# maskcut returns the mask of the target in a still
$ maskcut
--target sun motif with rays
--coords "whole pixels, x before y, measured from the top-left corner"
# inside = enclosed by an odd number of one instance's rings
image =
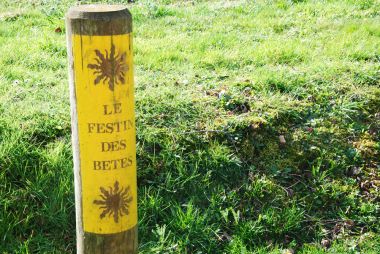
[[[117,223],[119,222],[119,217],[129,214],[129,206],[133,199],[130,193],[130,186],[123,188],[119,189],[119,181],[115,181],[113,189],[110,185],[109,190],[107,190],[103,187],[100,187],[100,193],[101,200],[94,200],[93,203],[101,207],[98,208],[102,210],[100,217],[102,219],[108,215],[108,217],[113,216],[114,222]]]
[[[87,66],[88,68],[94,70],[93,74],[97,76],[94,81],[95,86],[101,82],[104,84],[108,81],[108,86],[111,91],[114,91],[115,84],[125,84],[125,76],[129,68],[126,62],[126,52],[118,53],[115,57],[115,47],[112,43],[110,53],[109,55],[107,50],[105,50],[105,55],[98,50],[94,50],[97,57],[93,60],[97,63],[89,64]]]

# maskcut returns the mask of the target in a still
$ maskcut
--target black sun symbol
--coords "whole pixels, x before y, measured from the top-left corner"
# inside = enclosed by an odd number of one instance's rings
[[[110,52],[110,55],[108,55],[108,51],[105,49],[105,57],[99,50],[95,50],[96,56],[97,56],[94,60],[97,62],[94,64],[89,64],[86,66],[90,69],[94,70],[94,74],[97,76],[93,83],[97,86],[102,80],[103,84],[108,81],[109,90],[113,91],[116,84],[125,84],[125,75],[129,68],[126,62],[126,52],[119,54],[115,55],[115,46],[112,44]]]
[[[133,199],[130,194],[130,186],[123,188],[119,189],[119,183],[117,180],[114,184],[114,188],[110,187],[108,192],[104,187],[100,187],[100,192],[103,194],[100,194],[101,200],[94,200],[93,203],[101,206],[99,208],[103,210],[99,217],[102,219],[108,214],[108,216],[113,215],[114,220],[117,224],[119,220],[119,216],[128,215],[129,213],[129,205]]]

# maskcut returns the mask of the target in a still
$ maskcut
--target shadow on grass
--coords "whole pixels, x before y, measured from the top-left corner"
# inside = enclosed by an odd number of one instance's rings
[[[378,143],[380,102],[375,94],[361,99],[360,108],[344,111],[345,104],[335,105],[326,100],[316,101],[308,107],[282,112],[274,119],[266,123],[251,125],[238,123],[232,128],[219,131],[195,131],[171,136],[165,131],[144,141],[144,132],[140,132],[139,147],[140,227],[140,237],[143,249],[149,249],[149,242],[162,241],[162,251],[174,246],[178,249],[190,253],[200,249],[208,253],[222,253],[238,242],[247,249],[264,248],[271,245],[297,248],[306,243],[319,242],[323,239],[335,239],[341,234],[360,234],[367,231],[378,232],[376,204],[380,197],[374,192],[378,186],[376,168],[379,150],[376,146],[359,147],[364,139]],[[363,190],[363,184],[371,180],[373,184]],[[286,143],[279,143],[279,135],[284,135]],[[195,116],[201,112],[195,111]]]

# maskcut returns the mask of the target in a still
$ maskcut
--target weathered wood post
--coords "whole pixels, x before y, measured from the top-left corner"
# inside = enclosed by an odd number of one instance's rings
[[[137,253],[137,199],[134,94],[132,48],[132,16],[125,6],[117,5],[83,5],[69,9],[66,17],[69,70],[71,111],[72,121],[72,140],[74,160],[75,194],[77,234],[77,253],[99,254],[108,253],[116,254],[123,253]]]

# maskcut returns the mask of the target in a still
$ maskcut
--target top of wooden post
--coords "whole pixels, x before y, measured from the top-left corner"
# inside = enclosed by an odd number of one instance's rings
[[[126,34],[132,32],[132,17],[129,11],[125,5],[121,5],[90,4],[92,5],[82,5],[73,7],[68,10],[66,17],[66,21],[71,33],[75,34],[86,35],[111,35]]]

